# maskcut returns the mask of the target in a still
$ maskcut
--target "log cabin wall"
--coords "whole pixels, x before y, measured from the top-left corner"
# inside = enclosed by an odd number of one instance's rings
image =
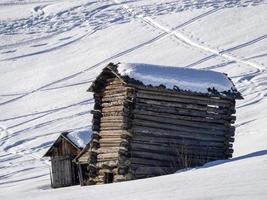
[[[172,173],[182,168],[198,166],[210,161],[232,157],[233,149],[234,135],[235,129],[233,125],[235,121],[235,99],[242,99],[241,94],[233,87],[230,91],[219,92],[214,88],[209,88],[207,93],[196,93],[180,90],[177,86],[172,90],[167,89],[163,84],[156,88],[151,85],[145,86],[141,81],[127,75],[120,74],[118,66],[110,63],[95,80],[87,91],[94,92],[95,104],[93,114],[92,130],[94,131],[90,145],[90,149],[81,157],[79,162],[86,162],[87,158],[89,177],[85,184],[98,184],[143,178]]]
[[[129,129],[131,124],[130,113],[132,103],[131,100],[132,89],[126,87],[117,77],[110,77],[106,82],[104,87],[99,92],[94,94],[95,101],[95,105],[93,113],[93,131],[95,132],[92,137],[91,146],[89,152],[89,163],[90,179],[87,184],[100,184],[112,182],[116,182],[126,180],[126,172],[124,164],[126,160],[121,160],[122,157],[128,150],[130,134],[127,130]]]
[[[231,125],[235,122],[235,99],[215,98],[193,95],[184,95],[172,92],[155,90],[146,88],[146,89],[137,89],[134,107],[132,111],[133,116],[132,125],[132,131],[133,137],[130,144],[131,149],[129,159],[130,166],[129,170],[133,179],[143,178],[172,173],[182,168],[198,166],[213,160],[224,159],[231,157],[233,152],[232,145],[235,128]]]

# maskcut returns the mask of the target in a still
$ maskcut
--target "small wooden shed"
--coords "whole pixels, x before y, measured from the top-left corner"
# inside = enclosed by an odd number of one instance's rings
[[[200,166],[207,162],[219,159],[226,159],[232,157],[235,128],[233,125],[235,121],[235,100],[243,98],[226,74],[210,71],[143,64],[115,64],[110,63],[90,86],[89,91],[94,93],[95,105],[94,104],[92,127],[93,133],[90,145],[83,154],[83,160],[88,163],[90,170],[88,178],[84,183],[91,184],[102,184],[150,177],[172,173],[182,168]]]
[[[44,157],[50,157],[51,161],[52,172],[51,179],[51,186],[54,188],[70,186],[79,184],[79,179],[78,168],[77,164],[73,162],[73,159],[79,154],[89,141],[90,137],[90,132],[86,131],[75,131],[71,132],[65,132],[61,133],[57,139],[44,155]]]

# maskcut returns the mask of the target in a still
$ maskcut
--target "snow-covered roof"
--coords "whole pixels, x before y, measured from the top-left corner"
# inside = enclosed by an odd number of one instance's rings
[[[241,94],[237,91],[233,83],[230,79],[226,74],[209,70],[204,70],[188,68],[181,67],[167,66],[137,63],[120,63],[116,65],[111,63],[105,68],[110,70],[123,81],[127,84],[141,85],[147,87],[164,88],[177,91],[178,92],[187,92],[203,94],[207,94],[217,96],[230,96],[236,98],[242,98]],[[97,83],[93,83],[89,91],[94,91],[94,88]]]
[[[55,146],[62,141],[62,138],[64,138],[69,141],[72,145],[78,149],[83,149],[90,141],[92,133],[92,131],[87,129],[82,129],[84,130],[77,130],[69,132],[64,132],[60,134],[60,135],[50,148],[47,151],[44,155],[44,157],[49,156],[51,156],[51,152],[52,152],[54,146]]]
[[[91,137],[92,132],[89,130],[77,130],[79,131],[74,131],[70,132],[65,136],[78,147],[80,148],[84,148],[89,142]]]

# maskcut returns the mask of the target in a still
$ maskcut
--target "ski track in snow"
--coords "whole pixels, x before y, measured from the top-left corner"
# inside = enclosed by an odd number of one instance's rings
[[[237,108],[239,108],[257,103],[267,96],[267,92],[265,91],[257,90],[260,84],[260,83],[253,81],[255,77],[264,75],[267,76],[266,72],[266,68],[260,64],[254,62],[248,61],[252,58],[246,58],[242,59],[230,53],[230,52],[250,45],[265,39],[267,39],[267,34],[253,40],[225,50],[220,50],[211,48],[202,44],[199,44],[180,32],[178,32],[178,29],[189,24],[190,23],[201,18],[209,15],[221,9],[222,8],[217,8],[213,9],[174,28],[169,28],[159,23],[155,20],[150,17],[146,16],[142,13],[138,12],[138,14],[134,9],[127,5],[123,5],[121,0],[114,0],[114,2],[123,7],[128,12],[142,21],[148,25],[160,30],[165,31],[159,39],[173,35],[178,40],[190,46],[198,49],[213,54],[209,56],[184,67],[193,67],[201,63],[218,56],[229,61],[221,64],[219,66],[207,67],[203,69],[213,69],[219,67],[225,66],[229,64],[236,63],[242,64],[256,69],[256,72],[246,74],[243,78],[238,81],[239,83],[246,80],[246,84],[247,90],[255,90],[258,92],[258,96],[248,102],[244,103]]]
[[[159,29],[165,32],[166,36],[165,37],[169,35],[174,35],[176,39],[185,43],[190,46],[195,47],[199,49],[216,55],[224,58],[230,61],[238,62],[239,63],[250,66],[255,68],[261,72],[265,72],[265,68],[259,65],[254,63],[247,60],[244,60],[237,57],[231,55],[227,53],[236,49],[240,47],[234,47],[226,50],[220,51],[216,49],[212,49],[206,46],[199,44],[177,31],[178,28],[181,28],[182,25],[177,27],[173,29],[169,29],[169,28],[162,25],[150,17],[145,17],[145,16],[141,14],[137,15],[135,11],[127,5],[122,5],[122,7],[130,13],[137,16],[139,18],[144,22],[149,25],[157,29]],[[267,35],[262,36],[262,37],[255,39],[255,41],[248,42],[248,45],[252,43],[252,42],[259,41],[263,39],[267,38]],[[114,2],[119,4],[120,6],[122,2],[119,0],[114,0]],[[220,9],[214,9],[206,14],[210,14]],[[189,67],[198,64],[196,63],[193,64],[186,67]],[[239,45],[242,47],[245,45]]]

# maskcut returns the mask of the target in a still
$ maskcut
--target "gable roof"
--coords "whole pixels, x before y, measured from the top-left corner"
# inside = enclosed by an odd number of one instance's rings
[[[61,142],[62,138],[66,139],[72,146],[79,150],[81,150],[89,143],[91,136],[91,131],[87,130],[77,130],[79,131],[65,132],[61,133],[60,135],[53,144],[44,155],[43,157],[46,157],[51,155],[53,148]]]
[[[236,99],[242,99],[242,95],[238,92],[230,78],[226,74],[209,70],[204,70],[188,68],[154,65],[149,64],[133,63],[123,63],[115,64],[111,63],[105,67],[100,75],[96,79],[92,84],[88,90],[94,92],[98,89],[98,84],[102,82],[105,78],[105,74],[110,73],[120,79],[125,85],[129,85],[137,87],[148,87],[156,89],[162,89],[174,91],[180,93],[189,93],[208,96],[213,96],[228,97]]]

